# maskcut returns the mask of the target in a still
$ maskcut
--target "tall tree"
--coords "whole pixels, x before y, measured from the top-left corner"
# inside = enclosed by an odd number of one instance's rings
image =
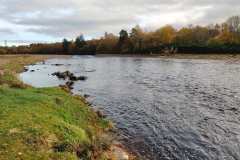
[[[174,28],[172,26],[168,25],[166,26],[165,26],[159,29],[155,32],[155,35],[158,41],[163,44],[167,44],[167,45],[172,43],[174,38],[176,34],[176,32]]]
[[[136,52],[141,50],[143,45],[144,33],[140,26],[138,25],[133,28],[132,29],[130,34],[130,38],[133,46],[133,52]]]
[[[192,34],[192,43],[197,46],[201,46],[206,45],[207,42],[211,37],[210,33],[211,34],[208,28],[199,26],[197,26],[191,29],[193,30]]]
[[[79,49],[83,47],[86,45],[86,42],[83,34],[82,34],[76,38],[75,42],[75,46],[78,50]]]
[[[69,51],[70,43],[67,39],[63,39],[63,44],[62,42],[63,48],[63,50],[64,52],[68,52]]]
[[[118,37],[111,33],[107,33],[107,31],[104,36],[104,37],[101,38],[96,50],[97,50],[97,53],[111,53],[115,52],[118,40]]]
[[[132,45],[130,44],[128,32],[125,30],[121,30],[119,34],[118,48],[120,49],[120,52],[125,53],[130,52],[128,51],[132,50],[132,46],[131,48]]]
[[[128,41],[128,32],[125,30],[121,30],[119,34],[119,44],[123,44],[127,39]]]
[[[226,23],[228,26],[230,32],[236,32],[234,33],[240,32],[240,16],[233,16],[229,18],[226,22]]]
[[[176,38],[175,36],[174,42],[179,46],[189,46],[193,45],[192,36],[192,32],[193,32],[191,28],[187,28],[185,27],[181,29],[177,32]]]

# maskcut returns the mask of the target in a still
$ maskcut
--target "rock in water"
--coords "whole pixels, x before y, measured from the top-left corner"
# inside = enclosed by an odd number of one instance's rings
[[[70,81],[66,82],[66,86],[70,89],[74,89],[73,88],[72,86],[74,85],[74,82],[73,81]]]
[[[85,98],[89,98],[91,96],[87,94],[84,94],[83,97]]]
[[[24,70],[22,71],[27,72],[29,69],[26,67],[24,67]]]
[[[70,74],[69,77],[70,80],[73,81],[77,81],[78,80],[78,76],[77,78],[74,74]]]
[[[65,64],[53,64],[51,65],[59,66],[63,66]]]
[[[83,81],[87,80],[87,77],[85,76],[79,76],[81,77],[77,77],[77,79]]]
[[[102,118],[106,118],[106,117],[101,111],[97,110],[96,113],[98,116],[98,117]]]

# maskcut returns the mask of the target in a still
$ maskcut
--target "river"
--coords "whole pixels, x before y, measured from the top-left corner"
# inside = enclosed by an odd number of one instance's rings
[[[91,96],[87,99],[97,108],[104,112],[116,125],[125,144],[136,154],[144,159],[157,160],[240,160],[240,61],[197,60],[177,59],[170,59],[139,57],[105,57],[83,56],[72,56],[74,57],[63,59],[52,59],[29,66],[29,71],[21,74],[20,78],[26,83],[36,87],[46,87],[57,86],[66,82],[59,80],[50,74],[57,71],[64,71],[68,70],[79,76],[82,75],[89,77],[86,81],[80,81],[74,84],[73,93],[82,95],[86,94]]]

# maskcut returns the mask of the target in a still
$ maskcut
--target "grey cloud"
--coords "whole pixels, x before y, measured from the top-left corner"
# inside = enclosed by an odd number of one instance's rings
[[[170,23],[176,25],[176,26],[190,24],[190,23],[203,24],[214,23],[223,20],[232,15],[237,15],[240,8],[240,0],[200,0],[196,1],[190,0],[130,0],[101,0],[103,1],[95,0],[87,0],[89,1],[81,0],[40,0],[0,0],[1,5],[0,9],[1,19],[18,27],[18,26],[25,27],[27,32],[31,32],[48,35],[55,37],[62,37],[66,36],[71,37],[75,36],[80,33],[88,34],[93,37],[105,31],[108,31],[116,33],[122,28],[128,29],[127,28],[139,23],[146,24],[146,27],[165,25],[163,23]]]
[[[14,33],[15,32],[10,29],[6,28],[0,28],[0,36],[7,35],[13,35]]]

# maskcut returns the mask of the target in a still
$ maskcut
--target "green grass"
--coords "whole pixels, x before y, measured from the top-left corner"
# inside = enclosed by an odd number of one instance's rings
[[[4,75],[0,76],[0,160],[41,160],[48,159],[57,160],[73,160],[81,158],[85,160],[90,159],[101,159],[102,155],[107,148],[108,142],[102,138],[109,126],[109,121],[99,118],[81,97],[74,96],[59,88],[47,88],[39,89],[28,86],[25,85],[16,78],[16,73],[22,70],[23,65],[35,61],[35,59],[22,59],[14,58],[6,64],[1,66],[4,71]]]

